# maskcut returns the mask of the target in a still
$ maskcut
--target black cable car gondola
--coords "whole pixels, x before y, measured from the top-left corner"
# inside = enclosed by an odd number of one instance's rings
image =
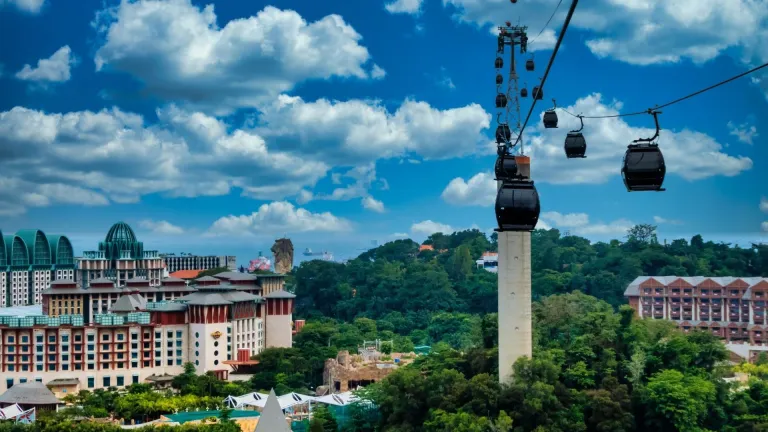
[[[565,139],[564,148],[567,158],[585,158],[585,156],[587,145],[584,137],[581,132],[583,128],[583,118],[580,114],[578,117],[581,121],[581,125],[580,129],[569,132]]]
[[[524,98],[526,98],[528,95],[528,90],[526,88],[522,88],[520,91],[520,96]]]
[[[500,149],[500,154],[496,161],[494,172],[496,180],[506,180],[515,178],[518,174],[518,168],[516,160],[514,156],[505,154],[506,152],[506,146],[502,146]]]
[[[542,100],[543,98],[543,89],[541,89],[537,86],[535,86],[532,91],[532,97],[537,100]]]
[[[498,45],[497,50],[499,53],[503,53],[504,52],[505,40],[503,35],[499,35],[498,38],[497,43]],[[503,33],[504,33],[503,29],[502,32]]]
[[[545,111],[543,117],[543,123],[546,128],[557,128],[558,122],[558,118],[556,112],[556,102],[553,98],[554,107]]]
[[[495,206],[495,211],[497,220],[499,227],[496,231],[532,231],[536,226],[540,212],[540,201],[539,196],[533,181],[519,177],[515,179],[505,180],[498,191]]]
[[[501,85],[503,82],[503,76],[501,74],[497,74],[495,80],[495,81],[497,85]]]
[[[502,68],[504,63],[502,58],[501,57],[497,57],[495,60],[495,68],[500,69],[498,68]]]
[[[525,69],[528,71],[534,71],[535,69],[535,64],[533,59],[531,58],[532,59],[528,59],[525,64]]]
[[[496,143],[505,143],[510,141],[511,137],[511,130],[508,124],[502,124],[497,125],[496,134]]]
[[[656,128],[656,132],[654,136],[650,138],[634,140],[628,147],[624,157],[622,171],[622,176],[626,187],[629,192],[636,191],[665,191],[662,187],[666,172],[665,161],[662,153],[657,144],[652,142],[658,137],[660,130],[657,115],[662,112],[648,110],[654,117]]]
[[[497,94],[495,101],[496,107],[497,108],[503,108],[507,106],[507,98],[505,94],[501,93]]]

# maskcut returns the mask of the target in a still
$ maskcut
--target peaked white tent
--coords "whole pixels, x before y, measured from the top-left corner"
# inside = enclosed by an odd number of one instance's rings
[[[291,432],[291,430],[286,419],[274,390],[272,389],[266,399],[265,404],[254,432]]]
[[[314,398],[315,402],[320,403],[337,406],[346,406],[360,399],[357,396],[353,395],[351,391],[335,394],[330,394],[319,397]]]
[[[0,419],[14,419],[25,411],[17,404],[13,404],[1,409],[0,410]]]
[[[241,408],[246,406],[250,406],[259,407],[263,408],[268,397],[268,395],[263,393],[255,392],[239,396],[229,396],[223,401],[231,408]]]

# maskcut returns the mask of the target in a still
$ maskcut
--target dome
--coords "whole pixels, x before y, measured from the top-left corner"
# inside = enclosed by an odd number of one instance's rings
[[[133,230],[129,225],[123,222],[118,222],[113,225],[108,232],[104,242],[124,242],[133,243],[137,242],[137,240]]]

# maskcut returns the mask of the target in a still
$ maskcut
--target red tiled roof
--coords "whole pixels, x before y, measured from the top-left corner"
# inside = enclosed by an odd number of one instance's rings
[[[193,279],[197,277],[199,273],[200,273],[204,270],[180,270],[170,274],[171,277],[173,277],[181,279]]]

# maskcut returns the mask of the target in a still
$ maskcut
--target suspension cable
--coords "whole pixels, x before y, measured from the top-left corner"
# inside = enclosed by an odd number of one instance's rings
[[[559,35],[548,64],[539,87],[539,91],[542,92],[550,70],[553,64],[572,17],[579,0],[572,0],[570,8],[566,17],[561,31]],[[519,143],[522,138],[524,130],[529,121],[537,101],[537,95],[534,93],[532,103],[524,123],[513,146],[514,147]]]
[[[768,67],[768,63],[766,63],[712,85],[687,95],[661,105],[656,105],[653,110],[661,109],[678,103],[699,95],[713,89],[753,73],[761,69]],[[652,109],[646,109],[648,110],[622,114],[599,116],[580,116],[585,119],[598,119],[624,117],[646,114]],[[564,109],[559,108],[564,112],[574,117],[580,117],[573,114]]]
[[[546,23],[540,31],[528,44],[528,46],[532,45],[549,25],[551,21],[554,17],[557,11],[562,3],[562,0],[559,0],[558,4],[557,5],[549,18]]]

